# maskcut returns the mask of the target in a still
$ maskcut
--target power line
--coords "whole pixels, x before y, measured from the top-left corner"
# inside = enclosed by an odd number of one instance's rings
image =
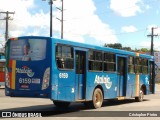
[[[8,38],[8,20],[14,20],[10,18],[9,14],[15,14],[15,12],[11,12],[7,11],[8,12],[0,12],[2,14],[7,14],[5,15],[7,16],[2,19],[0,19],[1,20],[6,20],[6,27],[5,38],[6,42]]]

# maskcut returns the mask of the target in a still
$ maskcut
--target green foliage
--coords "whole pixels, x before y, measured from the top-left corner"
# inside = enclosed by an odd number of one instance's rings
[[[4,56],[5,54],[4,53],[0,53],[0,56]]]
[[[134,51],[129,47],[122,47],[122,44],[120,43],[117,43],[113,44],[105,44],[104,47],[108,47],[112,48],[125,50],[130,51]]]
[[[109,47],[117,49],[122,49],[122,44],[118,43],[114,43],[116,44],[106,44],[103,46],[108,47]]]
[[[123,47],[121,43],[116,43],[114,44],[105,44],[104,47],[108,47],[112,48],[125,50],[128,51],[139,52],[143,53],[150,52],[150,50],[146,48],[143,48],[139,49],[135,48],[134,50],[132,49],[130,48],[132,47]]]
[[[124,47],[121,49],[129,51],[134,51],[129,47]]]

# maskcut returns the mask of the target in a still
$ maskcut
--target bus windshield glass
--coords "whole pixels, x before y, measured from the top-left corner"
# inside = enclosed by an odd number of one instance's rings
[[[11,40],[10,45],[10,59],[14,60],[25,61],[33,61],[44,60],[46,56],[46,43],[47,43],[46,39],[21,39],[17,40]]]

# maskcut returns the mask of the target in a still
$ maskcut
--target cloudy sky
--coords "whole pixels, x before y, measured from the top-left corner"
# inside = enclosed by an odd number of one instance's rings
[[[150,47],[150,38],[146,36],[151,33],[151,27],[158,27],[154,30],[155,34],[160,34],[160,5],[160,0],[64,0],[64,39],[102,46],[105,43],[120,43],[124,46],[128,46],[134,48]],[[15,14],[9,16],[14,19],[9,21],[9,37],[14,37],[28,35],[35,35],[48,36],[50,35],[49,28],[49,14],[50,16],[48,0],[0,0],[0,12],[10,11],[11,12],[15,12]],[[57,7],[61,7],[61,0],[56,0],[58,1],[54,1],[53,8],[53,37],[60,38],[61,22],[55,18],[61,18],[61,12],[55,8]],[[0,20],[0,43],[4,42],[5,28],[5,20]],[[160,50],[160,40],[158,37],[154,37],[154,45],[155,49]],[[0,19],[5,18],[5,14],[0,14]]]

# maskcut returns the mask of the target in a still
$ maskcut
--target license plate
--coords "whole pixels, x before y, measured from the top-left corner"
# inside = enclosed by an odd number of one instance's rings
[[[22,84],[21,87],[21,88],[26,89],[30,88],[28,87],[30,86],[26,84]]]

